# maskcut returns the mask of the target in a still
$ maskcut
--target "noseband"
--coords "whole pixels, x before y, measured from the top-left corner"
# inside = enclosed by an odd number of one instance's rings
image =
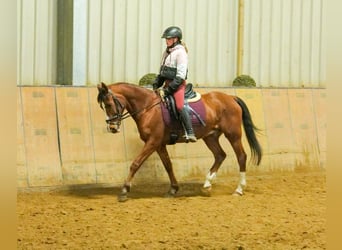
[[[116,113],[112,116],[107,118],[105,121],[108,125],[112,125],[111,124],[115,125],[119,127],[121,125],[121,121],[124,119],[128,118],[130,116],[128,112],[124,113],[123,112],[125,107],[124,106],[114,94],[109,90],[108,94],[106,95],[110,94],[114,102],[117,113]]]

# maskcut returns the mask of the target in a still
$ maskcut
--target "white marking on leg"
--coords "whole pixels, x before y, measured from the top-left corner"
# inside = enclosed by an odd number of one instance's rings
[[[240,178],[238,186],[235,191],[235,194],[243,195],[243,190],[246,186],[246,173],[244,172],[240,172]]]
[[[132,188],[131,187],[131,183],[129,182],[130,183],[125,183],[123,187],[122,188],[121,192],[122,194],[126,194],[130,191],[128,189]]]
[[[216,172],[214,172],[211,174],[210,175],[210,170],[206,176],[206,179],[204,184],[203,186],[204,188],[208,188],[211,187],[212,183],[211,185],[211,181],[216,177]]]
[[[240,185],[244,187],[246,186],[246,173],[244,172],[240,172]]]

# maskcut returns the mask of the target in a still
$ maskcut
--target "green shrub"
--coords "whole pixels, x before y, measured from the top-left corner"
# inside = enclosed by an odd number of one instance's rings
[[[153,82],[155,79],[157,75],[158,74],[152,73],[147,73],[149,74],[145,74],[139,81],[139,85],[142,86],[152,86]]]
[[[233,82],[233,86],[239,86],[252,87],[256,87],[256,84],[253,78],[248,75],[241,75],[237,77],[236,77]]]

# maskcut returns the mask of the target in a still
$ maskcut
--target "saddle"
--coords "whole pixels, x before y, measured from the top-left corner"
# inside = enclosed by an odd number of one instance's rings
[[[185,93],[184,108],[189,112],[193,127],[198,126],[206,126],[205,121],[205,110],[203,102],[202,102],[200,93],[194,91],[192,83],[188,83],[185,89]],[[164,102],[162,106],[162,110],[164,122],[171,130],[170,136],[170,140],[169,144],[174,144],[178,139],[180,135],[184,130],[181,123],[174,98],[171,94],[170,96],[164,97]]]
[[[187,85],[186,83],[185,92],[185,99],[189,99],[187,100],[190,101],[193,99],[194,99],[193,101],[196,101],[200,99],[200,94],[196,92],[193,90],[193,86],[192,83],[188,83]]]

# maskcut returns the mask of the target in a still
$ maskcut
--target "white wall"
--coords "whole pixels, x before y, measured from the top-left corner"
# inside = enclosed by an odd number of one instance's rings
[[[45,85],[56,84],[57,62],[57,0],[17,0],[18,24],[17,30],[18,40],[18,51],[17,58],[18,63],[17,67],[18,81],[18,85]]]
[[[212,87],[229,87],[236,76],[237,66],[238,0],[74,0],[73,49],[73,85],[94,85],[101,81],[108,82],[124,81],[137,83],[144,74],[158,72],[161,54],[165,47],[165,43],[160,37],[164,29],[171,25],[178,25],[183,29],[184,39],[189,49],[189,81],[201,86]],[[260,87],[325,87],[325,10],[326,0],[244,0],[244,32],[242,73],[251,75]],[[56,84],[57,38],[57,0],[18,0],[18,85],[41,85]]]
[[[253,76],[257,83],[263,86],[288,87],[321,87],[325,86],[325,43],[324,39],[325,35],[325,0],[245,0],[245,12],[244,69],[244,73]]]
[[[83,8],[75,8],[76,15],[81,16],[87,15],[88,23],[75,21],[74,32],[77,36],[73,39],[75,44],[86,43],[87,50],[83,50],[83,54],[79,54],[78,58],[73,57],[75,62],[80,61],[80,65],[86,57],[86,79],[80,79],[75,75],[77,85],[92,84],[102,81],[108,82],[125,81],[136,83],[146,73],[159,71],[160,56],[165,48],[165,42],[160,38],[163,32],[168,26],[175,25],[180,26],[183,30],[183,36],[189,50],[189,81],[196,83],[206,83],[207,86],[226,83],[230,79],[234,77],[235,71],[236,37],[235,33],[237,1],[228,1],[224,0],[218,1],[196,0],[171,1],[155,0],[105,0],[101,1],[95,0],[74,0],[76,4],[83,3]],[[81,30],[86,30],[86,32],[77,33]]]

